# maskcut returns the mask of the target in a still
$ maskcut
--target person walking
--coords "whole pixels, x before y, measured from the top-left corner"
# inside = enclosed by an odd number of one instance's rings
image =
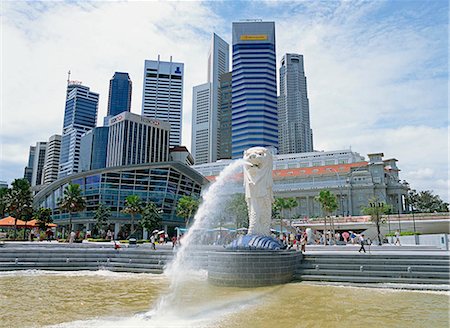
[[[396,240],[394,245],[396,245],[401,246],[400,239],[400,234],[398,230],[396,230],[395,234]]]
[[[361,234],[359,238],[359,241],[361,246],[358,252],[361,253],[359,252],[364,251],[365,254],[366,252],[366,251],[364,247],[365,241],[364,234]]]
[[[156,246],[155,243],[156,241],[155,234],[152,234],[150,238],[151,243],[153,251],[154,250],[156,250]]]

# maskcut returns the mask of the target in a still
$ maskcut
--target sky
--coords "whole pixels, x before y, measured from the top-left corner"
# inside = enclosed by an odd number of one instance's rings
[[[1,1],[0,124],[0,179],[9,182],[16,178],[21,178],[28,159],[29,146],[62,132],[67,72],[71,70],[71,79],[80,81],[100,95],[97,125],[102,125],[107,108],[109,82],[115,71],[128,72],[133,83],[132,112],[141,114],[144,60],[168,59],[185,63],[182,143],[191,149],[192,86],[207,82],[207,58],[211,35],[213,31],[231,44],[231,22],[246,19],[259,19],[276,22],[276,36],[277,66],[285,53],[298,53],[304,56],[315,150],[351,149],[367,157],[368,153],[384,152],[385,158],[397,158],[401,179],[409,182],[412,189],[432,190],[444,200],[449,201],[449,177],[448,54],[449,5],[447,1],[413,1],[403,0],[381,1],[214,1],[210,2],[96,1]]]

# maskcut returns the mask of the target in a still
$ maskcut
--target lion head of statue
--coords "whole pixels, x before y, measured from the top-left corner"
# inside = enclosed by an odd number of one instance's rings
[[[260,169],[265,169],[269,165],[271,165],[272,161],[272,156],[271,152],[267,149],[263,147],[254,147],[247,149],[244,153],[244,157],[243,157],[246,162],[247,169],[248,168]]]

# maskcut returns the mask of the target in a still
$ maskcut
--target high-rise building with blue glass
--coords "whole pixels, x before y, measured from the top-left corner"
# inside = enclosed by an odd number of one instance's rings
[[[67,89],[67,93],[61,145],[61,152],[58,179],[71,174],[79,172],[80,144],[80,140],[82,135],[96,126],[97,113],[99,97],[98,93],[91,92],[89,87],[78,84],[69,83]]]
[[[240,158],[244,150],[254,146],[278,147],[277,96],[276,67],[275,36],[275,22],[245,21],[246,22],[234,22],[232,28],[233,59],[232,78],[232,158]]]
[[[80,142],[80,171],[86,171],[105,168],[106,166],[106,162],[108,146],[108,137],[109,129],[108,125],[103,127],[96,127],[82,135]]]
[[[126,111],[130,113],[131,106],[132,84],[131,80],[128,73],[119,72],[115,72],[113,77],[110,81],[107,116],[114,116]]]

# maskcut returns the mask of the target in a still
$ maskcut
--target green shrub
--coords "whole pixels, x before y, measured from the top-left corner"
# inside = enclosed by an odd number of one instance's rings
[[[99,238],[88,238],[87,240],[90,242],[107,242],[111,241],[109,239]]]
[[[402,232],[401,231],[400,236],[406,236],[421,235],[421,233],[419,232],[404,231],[406,232]],[[391,233],[389,233],[384,236],[388,237],[393,237],[395,236],[395,232]]]

